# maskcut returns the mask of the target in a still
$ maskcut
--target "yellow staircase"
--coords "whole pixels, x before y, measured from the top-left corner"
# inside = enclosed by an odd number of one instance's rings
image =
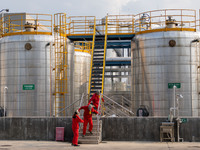
[[[102,94],[103,92],[104,86],[104,82],[105,64],[106,57],[107,43],[107,29],[108,27],[107,18],[106,16],[105,29],[105,30],[103,34],[96,34],[96,24],[95,24],[94,23],[93,41],[92,52],[91,63],[90,76],[88,92],[89,97],[90,97],[97,91],[101,91]],[[99,49],[95,48],[98,47],[101,46],[103,47],[103,49]],[[96,20],[95,22],[96,23]]]

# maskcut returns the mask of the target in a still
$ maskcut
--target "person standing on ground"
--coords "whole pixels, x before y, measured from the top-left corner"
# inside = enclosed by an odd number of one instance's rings
[[[91,135],[92,133],[93,125],[92,116],[92,112],[96,113],[97,114],[99,113],[94,109],[92,105],[91,104],[89,105],[80,107],[78,110],[79,112],[82,108],[84,111],[84,117],[83,132],[83,137],[84,137],[86,133],[87,125],[89,122],[89,131]]]
[[[79,121],[81,123],[85,122],[79,117],[79,111],[78,110],[76,111],[75,112],[72,118],[72,126],[73,136],[72,145],[75,146],[80,146],[78,144],[79,130]]]
[[[91,104],[91,101],[94,106],[95,106],[96,110],[98,110],[99,101],[100,97],[99,99],[100,93],[99,91],[96,91],[91,98],[88,103],[88,105]],[[104,99],[102,98],[103,103],[104,101]]]

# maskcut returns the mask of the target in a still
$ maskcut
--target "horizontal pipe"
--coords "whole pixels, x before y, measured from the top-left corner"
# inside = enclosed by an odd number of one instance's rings
[[[131,61],[131,57],[112,57],[110,58],[106,58],[106,60],[107,62],[112,61]]]
[[[110,69],[106,68],[105,71],[106,72],[131,72],[131,68],[108,68]]]
[[[132,75],[104,75],[105,78],[127,78],[131,76]]]

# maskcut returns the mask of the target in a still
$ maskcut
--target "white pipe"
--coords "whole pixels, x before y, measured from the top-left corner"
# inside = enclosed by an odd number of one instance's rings
[[[6,85],[4,88],[4,118],[6,115],[6,90],[8,90],[8,87]]]
[[[176,106],[175,108],[176,98],[176,86],[174,84],[173,88],[174,96],[174,108],[173,106],[174,110],[174,115],[175,117],[175,113],[176,109],[175,111]]]
[[[112,57],[110,58],[106,58],[106,61],[131,61],[131,57]]]
[[[131,72],[131,68],[108,68],[110,69],[106,68],[105,71],[106,72]]]

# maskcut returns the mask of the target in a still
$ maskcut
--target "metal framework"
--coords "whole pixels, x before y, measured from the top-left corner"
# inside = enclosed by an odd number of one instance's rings
[[[67,58],[67,54],[66,35],[66,14],[60,13],[54,15],[54,37],[55,47],[54,45],[55,51],[55,116],[65,116],[66,114],[65,107],[67,95],[67,63],[68,65]]]
[[[19,35],[23,35],[27,34],[29,35],[33,34],[52,35],[52,15],[48,14],[39,14],[21,13],[17,13],[15,14],[3,14],[3,16],[0,20],[0,33],[1,37],[6,36]]]

